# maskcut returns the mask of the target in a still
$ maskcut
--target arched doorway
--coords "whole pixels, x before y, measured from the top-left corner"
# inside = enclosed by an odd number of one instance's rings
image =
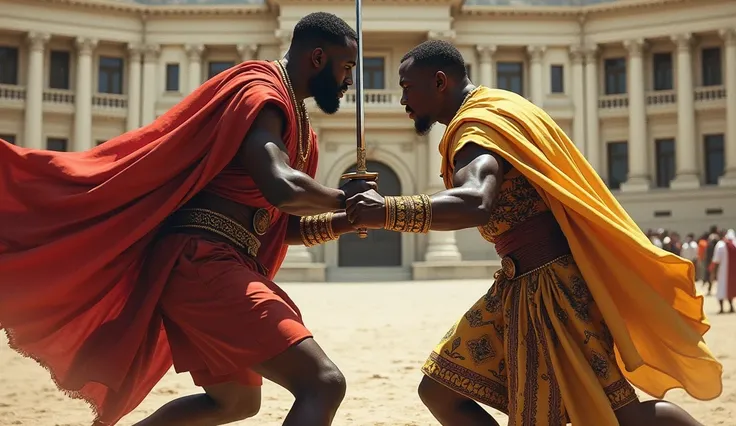
[[[393,267],[402,266],[401,233],[383,230],[369,230],[367,238],[361,240],[356,233],[346,234],[340,237],[338,247],[338,267]],[[379,173],[379,191],[382,195],[389,196],[401,195],[401,185],[398,175],[388,166],[383,163],[375,161],[367,161],[367,170]],[[345,173],[355,170],[355,166],[351,166]],[[343,185],[345,181],[341,180],[339,185]]]

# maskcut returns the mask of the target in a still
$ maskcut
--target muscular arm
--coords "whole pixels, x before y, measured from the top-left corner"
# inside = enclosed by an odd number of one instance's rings
[[[499,156],[475,144],[466,144],[455,156],[455,170],[453,176],[453,188],[439,192],[430,196],[432,207],[432,230],[446,231],[477,227],[488,223],[493,206],[503,180],[503,163]]]
[[[294,215],[308,215],[337,210],[343,208],[345,193],[341,190],[325,187],[304,173],[290,167],[288,152],[281,138],[285,124],[285,118],[278,106],[266,105],[259,114],[241,145],[237,157],[241,164],[245,168],[269,203],[286,213]]]
[[[289,219],[286,236],[286,244],[293,245],[303,245],[302,235],[300,229],[300,216],[291,216]],[[338,236],[347,233],[354,232],[354,229],[347,219],[347,214],[343,211],[339,211],[334,214],[332,221],[332,228],[335,235]]]

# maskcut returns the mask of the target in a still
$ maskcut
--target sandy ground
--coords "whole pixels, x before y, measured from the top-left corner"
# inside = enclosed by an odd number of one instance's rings
[[[319,342],[348,378],[348,393],[333,425],[413,426],[437,424],[423,406],[416,393],[416,386],[421,377],[420,367],[427,354],[456,318],[484,292],[489,283],[485,281],[431,282],[336,284],[291,284],[283,286],[300,306],[307,322]],[[65,426],[89,426],[92,417],[84,403],[68,399],[56,390],[47,373],[33,362],[12,352],[3,340],[0,344],[0,425]],[[714,315],[717,310],[717,302],[709,296],[706,307],[713,327],[706,337],[713,352],[724,364],[724,391],[719,399],[707,402],[695,401],[679,391],[669,393],[667,398],[681,405],[706,425],[735,425],[736,414],[736,315]],[[122,426],[131,425],[175,397],[197,392],[189,376],[171,371],[136,410],[121,422]],[[256,418],[235,424],[279,426],[292,402],[291,394],[268,382],[264,385],[262,410]],[[494,412],[501,425],[507,424],[504,415]]]

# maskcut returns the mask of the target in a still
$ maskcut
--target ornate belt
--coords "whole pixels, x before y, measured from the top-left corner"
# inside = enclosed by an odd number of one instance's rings
[[[502,274],[506,278],[510,280],[516,279],[535,271],[560,259],[571,254],[570,248],[562,231],[551,213],[542,213],[514,226],[514,227],[495,238],[497,252],[501,257],[501,270],[496,274]]]
[[[170,228],[175,229],[202,229],[216,234],[228,240],[236,247],[244,251],[251,257],[256,258],[261,244],[257,237],[242,225],[236,221],[220,213],[211,210],[200,208],[182,208],[171,215],[167,221],[166,225]]]

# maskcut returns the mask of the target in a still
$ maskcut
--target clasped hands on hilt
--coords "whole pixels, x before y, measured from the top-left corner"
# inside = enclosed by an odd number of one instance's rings
[[[431,201],[429,197],[423,194],[410,196],[383,196],[377,192],[377,185],[373,182],[362,181],[373,186],[368,189],[350,194],[344,189],[346,196],[346,212],[348,220],[354,229],[385,229],[400,232],[427,233],[431,227],[432,217]]]

